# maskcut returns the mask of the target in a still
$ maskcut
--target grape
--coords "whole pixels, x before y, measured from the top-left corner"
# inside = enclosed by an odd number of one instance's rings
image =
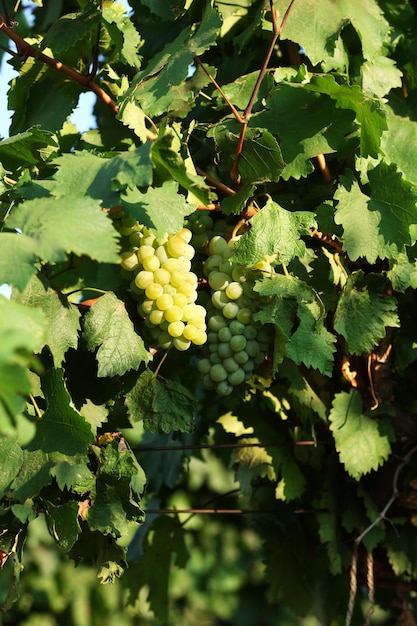
[[[211,288],[216,291],[225,289],[230,282],[230,277],[228,274],[221,272],[211,272],[208,277],[208,281]]]
[[[246,346],[247,342],[245,337],[243,336],[245,335],[234,335],[230,340],[230,347],[234,352],[238,352],[244,350]]]
[[[183,315],[183,311],[180,307],[176,306],[172,306],[167,309],[164,314],[166,321],[170,323],[182,320]]]
[[[156,283],[151,283],[146,287],[145,292],[145,296],[149,299],[155,300],[164,293],[163,288],[160,284]]]
[[[236,386],[242,383],[245,379],[245,372],[243,369],[239,368],[233,372],[229,374],[228,379],[230,385],[235,386]]]
[[[123,252],[121,255],[121,262],[122,268],[128,271],[134,271],[139,265],[139,263],[137,255],[134,251],[130,251],[128,252]]]
[[[243,288],[241,284],[237,282],[232,282],[227,285],[227,286],[225,291],[228,298],[232,300],[238,300],[243,294]]]
[[[204,264],[204,272],[207,277],[212,293],[208,306],[208,325],[209,331],[206,349],[209,357],[202,360],[199,370],[204,374],[203,387],[215,389],[219,395],[226,396],[233,392],[233,388],[240,385],[250,378],[254,369],[263,362],[269,344],[270,334],[261,328],[260,324],[252,319],[260,296],[254,291],[255,281],[261,276],[260,270],[267,268],[267,264],[260,264],[258,268],[252,269],[236,264],[231,260],[234,244],[238,237],[228,242],[220,236],[214,236],[209,245],[210,256]]]
[[[210,375],[211,379],[215,382],[220,382],[226,379],[228,375],[226,370],[222,364],[216,364],[214,365],[213,365],[210,371]]]
[[[128,235],[131,249],[123,252],[121,256],[122,273],[134,272],[134,281],[130,277],[132,294],[138,302],[137,309],[139,314],[144,316],[146,326],[162,348],[168,349],[172,346],[181,351],[187,350],[191,344],[201,346],[207,342],[206,325],[206,309],[196,304],[198,279],[196,274],[191,271],[191,260],[194,255],[194,248],[190,243],[193,233],[187,228],[183,228],[176,234],[157,237],[152,230],[138,224],[132,217],[122,223],[121,228],[122,234]],[[212,225],[211,219],[205,224]]]
[[[239,307],[238,303],[234,302],[229,302],[223,307],[222,312],[225,318],[230,319],[234,319],[237,315],[239,311]]]

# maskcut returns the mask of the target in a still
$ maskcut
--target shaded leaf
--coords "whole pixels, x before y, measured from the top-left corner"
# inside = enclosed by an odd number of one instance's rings
[[[168,433],[175,429],[185,432],[192,432],[194,425],[194,417],[195,399],[189,391],[179,383],[172,380],[157,377],[148,368],[138,379],[137,383],[126,396],[126,404],[128,408],[130,419],[132,423],[143,420],[145,428],[155,433]]]
[[[346,339],[348,346],[348,351],[352,354],[370,354],[375,346],[385,335],[387,327],[399,327],[399,321],[397,310],[397,303],[394,297],[385,294],[385,278],[376,274],[365,275],[361,270],[350,276],[339,299],[334,320],[334,329]]]

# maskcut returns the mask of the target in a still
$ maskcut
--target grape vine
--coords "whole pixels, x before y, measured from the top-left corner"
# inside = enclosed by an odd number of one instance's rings
[[[44,594],[39,542],[47,547],[50,561],[72,586],[79,571],[88,581],[90,598],[107,597],[94,591],[94,576],[118,590],[112,607],[126,611],[124,624],[264,624],[271,626],[413,623],[417,612],[416,497],[417,442],[416,411],[417,168],[414,162],[417,16],[414,2],[381,0],[304,2],[300,0],[178,1],[54,0],[53,5],[37,0],[32,8],[4,0],[0,20],[0,52],[16,70],[8,91],[8,107],[13,113],[7,138],[0,140],[0,284],[8,287],[0,301],[0,598],[5,624],[31,625]],[[91,129],[80,130],[71,117],[84,91],[94,95]],[[63,593],[66,615],[84,613],[68,605],[72,592]],[[60,603],[46,609],[58,615]],[[72,616],[70,626],[85,626]]]

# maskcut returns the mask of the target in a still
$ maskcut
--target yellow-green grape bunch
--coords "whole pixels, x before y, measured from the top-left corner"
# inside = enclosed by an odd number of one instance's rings
[[[138,313],[144,317],[153,337],[163,349],[167,349],[173,346],[180,351],[187,350],[192,344],[200,346],[207,341],[206,326],[206,310],[196,303],[197,297],[197,275],[191,271],[191,260],[194,255],[194,249],[189,243],[191,239],[191,231],[185,228],[175,234],[158,237],[149,229],[139,225],[135,231],[133,223],[129,234],[125,228],[132,248],[121,255],[121,264],[124,271],[134,273],[134,279],[131,283],[132,292],[138,301]]]
[[[224,396],[231,394],[234,388],[250,378],[253,372],[264,360],[270,341],[270,334],[252,318],[257,296],[253,289],[256,272],[272,269],[267,259],[258,267],[248,269],[231,261],[235,239],[228,242],[220,236],[214,236],[210,242],[209,247],[210,255],[204,265],[204,272],[212,290],[211,301],[208,307],[208,331],[207,356],[198,362],[198,369],[202,375],[205,388],[216,390],[219,395]]]

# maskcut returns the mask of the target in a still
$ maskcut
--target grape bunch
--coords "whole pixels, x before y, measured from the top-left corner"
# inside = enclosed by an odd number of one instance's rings
[[[208,331],[207,356],[198,362],[198,370],[202,374],[205,388],[215,389],[219,395],[224,396],[231,394],[234,388],[250,378],[253,372],[264,360],[270,341],[270,334],[252,318],[255,307],[255,301],[260,297],[253,291],[254,281],[261,271],[272,270],[269,260],[264,260],[252,268],[248,268],[230,261],[236,237],[228,242],[221,236],[214,236],[209,243],[209,256],[203,268],[212,291],[211,300],[208,305]]]
[[[191,271],[191,260],[194,255],[194,248],[189,244],[192,235],[190,230],[184,228],[176,234],[158,237],[149,229],[133,223],[125,226],[123,234],[128,235],[131,246],[130,250],[121,253],[121,263],[123,270],[129,274],[134,272],[134,279],[131,283],[132,294],[138,302],[138,313],[143,316],[152,336],[162,348],[167,349],[173,346],[180,351],[186,350],[192,345],[202,345],[207,341],[206,326],[206,309],[197,304],[197,275]]]

